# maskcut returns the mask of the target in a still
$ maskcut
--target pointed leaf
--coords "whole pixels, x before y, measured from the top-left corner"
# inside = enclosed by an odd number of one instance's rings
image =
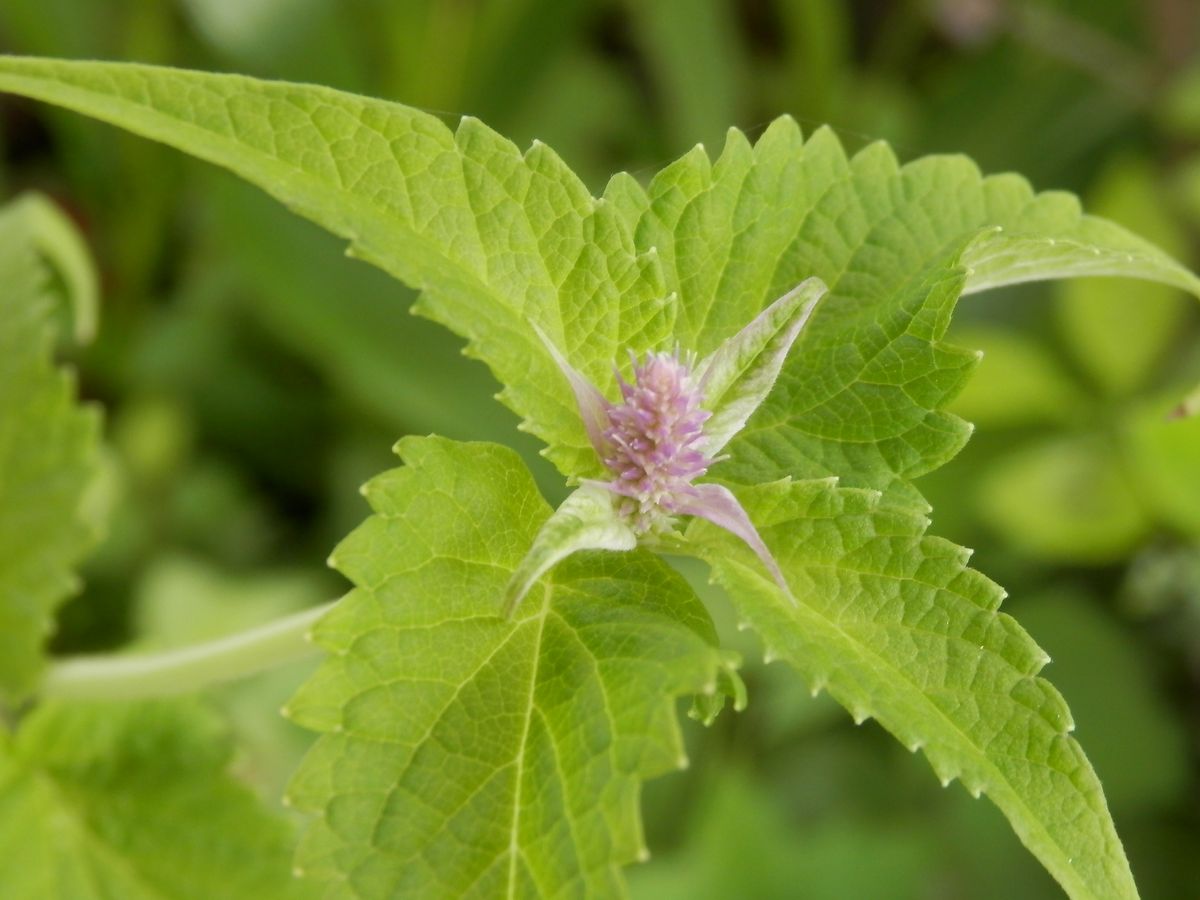
[[[550,148],[538,142],[524,153],[476,120],[465,117],[453,132],[435,116],[409,107],[320,87],[138,65],[0,57],[0,89],[48,101],[118,125],[228,168],[351,243],[350,252],[424,292],[415,309],[468,338],[468,353],[484,360],[506,387],[499,397],[525,419],[524,426],[550,445],[548,456],[568,475],[600,472],[571,394],[527,323],[535,322],[601,391],[613,383],[612,363],[630,347],[651,348],[669,341],[675,306],[663,287],[656,253],[635,251],[627,228],[611,205],[595,199]]]
[[[302,843],[297,864],[314,878],[336,882],[338,892],[359,898],[446,897],[621,896],[621,866],[645,854],[637,808],[639,781],[684,763],[673,700],[683,693],[717,691],[724,658],[705,610],[680,577],[647,552],[579,554],[559,565],[536,585],[514,621],[498,616],[500,597],[550,512],[516,454],[503,447],[406,438],[397,447],[408,465],[375,478],[365,492],[376,513],[334,552],[333,561],[357,586],[317,627],[315,638],[331,655],[288,706],[293,719],[323,733],[298,773],[289,795],[296,806],[318,814]]]
[[[836,475],[847,485],[885,491],[895,517],[926,506],[911,480],[947,461],[967,439],[969,426],[943,409],[962,387],[977,358],[942,341],[960,294],[1024,280],[1076,274],[1125,274],[1196,290],[1197,279],[1155,248],[1105,221],[1083,216],[1069,194],[1036,194],[1016,175],[984,177],[962,157],[929,157],[903,166],[879,143],[849,158],[827,129],[804,141],[794,122],[781,118],[753,145],[735,131],[715,165],[699,147],[660,173],[646,190],[626,175],[614,178],[601,201],[593,201],[557,158],[538,145],[524,156],[477,123],[466,120],[452,136],[438,121],[409,109],[319,89],[141,67],[0,59],[0,86],[96,115],[228,166],[353,242],[352,250],[427,291],[420,309],[459,331],[508,387],[502,397],[544,438],[562,471],[578,477],[600,468],[572,392],[526,325],[532,320],[601,392],[610,385],[610,366],[625,348],[652,349],[677,339],[686,350],[710,354],[783,292],[812,276],[831,288],[762,405],[727,448],[730,458],[717,473],[737,485]],[[1120,850],[1074,742],[1056,745],[1080,773],[1082,803],[1051,774],[1028,774],[1036,741],[1007,768],[988,741],[1009,709],[962,678],[961,647],[974,645],[976,618],[941,616],[925,595],[927,557],[962,559],[960,551],[926,538],[898,550],[887,615],[919,617],[932,607],[935,620],[921,628],[945,628],[943,655],[954,679],[953,713],[964,717],[980,703],[989,715],[946,728],[930,758],[980,775],[1028,843],[1074,894],[1097,892],[1105,866],[1118,895],[1131,893]],[[900,734],[910,710],[925,724],[941,723],[923,683],[870,675],[874,657],[810,616],[815,636],[788,633],[813,664],[846,661],[839,696],[890,709],[888,724]],[[881,561],[873,557],[815,571],[812,602],[840,610],[852,587]],[[341,815],[322,825],[332,836],[315,851],[340,854],[327,871],[373,883],[374,851],[341,849]],[[846,510],[802,552],[819,555],[865,534]],[[1061,706],[1032,672],[1004,696],[1060,718]],[[1051,807],[1059,802],[1076,813],[1105,857],[1063,855],[1080,842]],[[753,569],[731,562],[750,592],[766,583],[755,560]],[[749,548],[728,536],[723,551],[736,559]],[[975,577],[964,575],[944,590],[967,590]],[[798,585],[788,559],[778,560],[790,584]],[[1009,649],[1025,660],[1020,637]],[[764,623],[768,639],[785,633]]]
[[[701,522],[689,529],[688,537],[706,548],[716,578],[727,590],[741,617],[761,634],[769,655],[787,660],[805,677],[813,691],[827,690],[860,721],[873,717],[912,751],[923,750],[943,783],[958,778],[974,795],[987,794],[1006,815],[1016,833],[1073,898],[1136,898],[1137,892],[1095,774],[1071,733],[1072,721],[1061,695],[1037,674],[1049,659],[1015,621],[997,610],[1004,591],[965,565],[970,552],[924,533],[927,523],[922,517],[879,507],[880,493],[840,488],[826,481],[773,484],[739,490],[739,498],[771,546],[798,603],[789,603],[742,543]]]
[[[531,321],[531,326],[570,387],[575,399],[579,414],[590,442],[597,455],[603,458],[605,454],[605,444],[604,431],[608,426],[607,405],[604,397],[596,387],[565,358],[541,327]]]

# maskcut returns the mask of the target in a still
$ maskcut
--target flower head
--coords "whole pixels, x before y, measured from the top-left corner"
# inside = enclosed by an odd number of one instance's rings
[[[631,352],[633,383],[616,374],[621,400],[612,402],[565,358],[552,340],[535,324],[531,323],[572,389],[589,440],[611,477],[609,481],[586,480],[547,522],[509,584],[505,608],[509,615],[539,576],[565,556],[582,549],[629,550],[645,537],[670,532],[676,516],[698,516],[736,535],[754,551],[787,598],[792,599],[785,577],[743,507],[729,489],[717,483],[695,483],[719,459],[716,455],[741,428],[770,392],[787,354],[826,288],[818,279],[809,279],[776,301],[699,364],[693,354],[649,352],[640,360]]]
[[[608,424],[602,433],[601,459],[615,478],[607,486],[623,498],[617,507],[638,535],[668,526],[671,514],[677,512],[679,499],[691,495],[691,483],[707,471],[713,460],[700,449],[704,425],[712,415],[701,406],[703,399],[688,361],[676,353],[647,353],[641,364],[634,357],[633,385],[618,376],[622,403],[606,405]]]

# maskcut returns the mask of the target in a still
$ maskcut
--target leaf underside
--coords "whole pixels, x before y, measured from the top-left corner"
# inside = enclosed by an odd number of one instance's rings
[[[288,800],[319,816],[303,838],[297,862],[306,875],[340,884],[338,897],[484,897],[613,896],[624,891],[620,866],[645,855],[637,807],[640,780],[677,768],[685,762],[673,700],[683,694],[715,691],[720,659],[708,614],[681,578],[646,552],[581,554],[559,565],[532,590],[512,622],[496,615],[506,585],[550,511],[515,452],[495,445],[406,438],[397,447],[407,465],[376,477],[364,491],[375,513],[336,549],[332,562],[357,586],[317,627],[313,638],[330,652],[325,664],[288,705],[291,719],[323,733],[294,779]]]
[[[524,153],[472,119],[452,131],[435,118],[409,108],[320,88],[135,66],[0,58],[0,87],[79,110],[228,167],[351,242],[351,251],[424,291],[417,310],[459,332],[506,386],[502,395],[566,475],[585,478],[598,470],[572,395],[529,323],[537,324],[572,365],[611,396],[613,360],[674,342],[707,355],[772,301],[812,275],[830,287],[766,401],[726,449],[731,458],[713,470],[747,505],[802,602],[790,615],[741,550],[694,531],[742,614],[790,661],[854,710],[877,716],[903,740],[926,744],[935,768],[993,796],[1024,841],[1074,897],[1137,895],[1090,767],[1068,737],[1063,703],[1036,674],[1043,658],[1020,628],[995,610],[1001,592],[965,568],[965,551],[923,535],[925,502],[911,480],[943,464],[961,448],[971,428],[943,408],[967,380],[978,356],[942,342],[959,295],[1032,279],[1109,273],[1149,279],[1197,292],[1198,280],[1161,251],[1106,221],[1084,215],[1070,194],[1036,193],[1017,175],[984,176],[963,156],[932,156],[901,166],[883,143],[848,157],[831,131],[821,128],[806,141],[791,119],[779,119],[753,144],[735,130],[715,163],[699,148],[662,171],[646,188],[620,174],[596,200],[553,153],[540,144]],[[362,830],[388,810],[336,815],[352,802],[339,794],[314,830],[306,857],[331,877],[352,871],[361,886],[405,876],[420,834],[401,823]],[[297,799],[353,790],[367,768],[346,766],[335,786],[342,737],[324,737]],[[425,616],[484,599],[492,585],[462,580],[441,585]],[[356,644],[348,612],[341,632],[324,634],[348,680],[370,677],[369,657],[337,656]],[[773,508],[754,487],[783,478],[820,479],[835,476],[843,487],[793,484]],[[530,509],[510,510],[509,530],[531,542]],[[320,728],[346,727],[332,706],[307,720]],[[372,728],[398,728],[408,710],[376,713]],[[599,556],[563,567],[579,576],[611,562]],[[372,782],[360,803],[378,796],[393,771]],[[370,610],[361,587],[349,609]],[[429,811],[415,801],[403,808],[414,818]],[[879,544],[879,528],[904,534]],[[380,633],[371,619],[362,619],[364,635]],[[422,872],[451,864],[439,855]]]
[[[95,410],[78,405],[73,377],[54,364],[55,307],[60,301],[47,260],[53,249],[40,246],[45,231],[32,216],[65,228],[42,201],[24,200],[0,210],[0,700],[22,698],[33,688],[42,666],[43,643],[52,630],[53,611],[77,586],[73,568],[93,542],[94,530],[82,514],[83,497],[97,464],[98,417]]]

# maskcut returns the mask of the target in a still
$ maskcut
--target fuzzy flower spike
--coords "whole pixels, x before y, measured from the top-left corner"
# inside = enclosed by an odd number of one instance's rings
[[[744,425],[771,390],[790,349],[826,289],[818,279],[810,278],[777,300],[708,357],[697,364],[694,354],[649,352],[640,360],[631,352],[633,383],[617,375],[621,399],[612,403],[566,359],[541,328],[533,326],[572,388],[590,442],[611,477],[608,481],[586,480],[546,522],[508,585],[504,613],[510,616],[537,578],[570,553],[588,549],[631,550],[641,541],[672,532],[677,516],[699,516],[734,534],[753,550],[789,600],[794,600],[778,565],[733,493],[718,483],[695,483],[720,457],[719,452]]]

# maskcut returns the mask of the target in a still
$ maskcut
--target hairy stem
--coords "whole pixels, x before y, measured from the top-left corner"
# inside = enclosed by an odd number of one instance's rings
[[[40,695],[45,698],[78,699],[131,699],[190,693],[212,685],[249,676],[265,670],[318,653],[309,640],[310,627],[334,605],[330,602],[242,632],[211,641],[168,651],[124,656],[116,655],[81,656],[53,662],[43,680]]]

